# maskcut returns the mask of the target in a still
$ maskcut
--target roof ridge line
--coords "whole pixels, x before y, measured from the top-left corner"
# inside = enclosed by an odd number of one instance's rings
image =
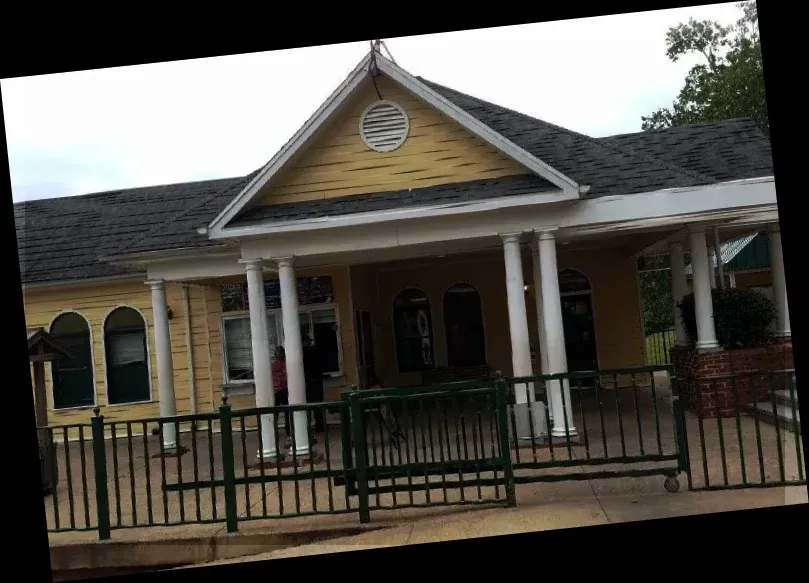
[[[161,184],[148,185],[86,193],[80,194],[72,194],[61,196],[18,201],[13,203],[15,208],[20,208],[28,204],[43,203],[50,201],[79,200],[88,200],[84,197],[92,197],[106,195],[120,194],[140,190],[144,190],[207,183],[241,179],[244,177],[233,176],[235,177],[218,178],[180,182],[173,182]]]
[[[602,142],[593,137],[547,121],[485,100],[456,90],[425,79],[419,78],[423,82],[434,85],[485,105],[495,107],[535,122],[543,123],[567,134],[574,135],[602,148],[612,150],[617,153],[644,161],[653,162],[662,167],[667,168],[675,172],[693,179],[707,180],[710,184],[717,182],[712,177],[691,171],[682,167],[668,163],[656,158],[640,154],[607,141]]]
[[[612,139],[636,135],[662,133],[671,132],[691,128],[703,128],[713,126],[718,126],[732,122],[746,121],[755,124],[758,129],[758,126],[755,121],[750,116],[736,117],[710,122],[705,122],[679,125],[662,128],[658,128],[637,132],[625,132],[608,136],[604,136],[600,138],[595,139],[604,141]]]

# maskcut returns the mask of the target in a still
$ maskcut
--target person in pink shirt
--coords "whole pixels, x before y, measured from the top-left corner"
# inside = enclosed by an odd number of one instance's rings
[[[289,404],[289,400],[285,356],[285,351],[283,346],[278,346],[275,352],[275,356],[271,367],[273,386],[275,394],[275,406],[285,406]],[[292,433],[291,416],[289,411],[284,411],[285,423],[285,428],[287,437],[287,441],[291,440]]]

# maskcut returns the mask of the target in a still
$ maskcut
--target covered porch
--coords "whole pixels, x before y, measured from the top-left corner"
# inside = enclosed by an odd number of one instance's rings
[[[383,212],[365,212],[305,221],[281,222],[256,218],[229,226],[220,236],[231,242],[229,250],[164,259],[148,266],[152,281],[160,381],[161,413],[171,416],[171,345],[160,313],[166,310],[161,288],[165,281],[206,282],[226,277],[243,281],[245,326],[249,320],[252,404],[263,407],[275,404],[270,367],[275,346],[283,337],[290,404],[306,403],[302,335],[314,325],[311,313],[304,317],[312,298],[302,296],[301,278],[330,275],[333,286],[326,299],[332,310],[342,389],[378,381],[389,387],[452,380],[453,369],[517,377],[644,365],[644,342],[636,263],[637,255],[667,248],[672,254],[675,300],[685,294],[683,253],[687,250],[694,265],[699,350],[717,348],[710,303],[709,245],[743,232],[778,223],[771,180],[754,180],[584,200],[541,200],[531,195],[465,204],[441,205]],[[566,429],[555,405],[570,401],[567,384],[551,382],[549,400],[555,435],[576,434],[571,422]],[[788,331],[783,263],[775,236],[773,270],[781,294],[779,328]],[[267,454],[275,454],[271,436],[266,434]],[[309,436],[302,433],[297,440],[305,452]],[[268,297],[268,280],[274,281],[272,302]],[[531,393],[518,391],[527,406]],[[227,335],[224,312],[221,331]]]

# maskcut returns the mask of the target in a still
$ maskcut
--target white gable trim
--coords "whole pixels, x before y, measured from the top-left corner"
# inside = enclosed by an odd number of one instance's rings
[[[258,190],[272,178],[306,142],[310,139],[329,117],[338,109],[360,84],[365,77],[365,73],[371,59],[370,54],[365,56],[351,73],[296,133],[276,154],[208,226],[208,231],[212,236],[216,234],[257,194]]]
[[[549,181],[571,197],[587,190],[587,186],[579,186],[576,182],[554,169],[490,128],[449,101],[377,52],[374,56],[378,70],[392,79],[461,125],[474,134],[541,177]],[[313,115],[209,225],[208,231],[211,238],[221,238],[224,226],[253,199],[261,188],[271,180],[353,93],[367,77],[373,53],[368,53],[346,79],[330,96]]]
[[[362,212],[343,215],[319,217],[310,219],[278,222],[267,225],[260,224],[241,227],[226,227],[221,233],[220,237],[237,238],[326,229],[338,227],[380,224],[404,220],[469,215],[476,213],[513,208],[525,207],[580,200],[578,194],[553,191],[500,197],[474,202],[462,202],[423,206],[394,208],[378,211]]]

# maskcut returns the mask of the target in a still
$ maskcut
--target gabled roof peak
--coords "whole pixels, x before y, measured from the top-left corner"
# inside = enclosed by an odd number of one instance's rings
[[[384,43],[371,41],[371,49],[344,81],[329,97],[315,113],[257,174],[254,178],[209,225],[209,231],[213,239],[223,237],[222,230],[258,195],[259,191],[284,169],[296,153],[314,138],[320,128],[335,115],[344,103],[361,88],[363,81],[378,74],[386,76],[438,110],[533,173],[547,180],[572,198],[577,198],[586,188],[524,149],[415,77],[381,54]]]

